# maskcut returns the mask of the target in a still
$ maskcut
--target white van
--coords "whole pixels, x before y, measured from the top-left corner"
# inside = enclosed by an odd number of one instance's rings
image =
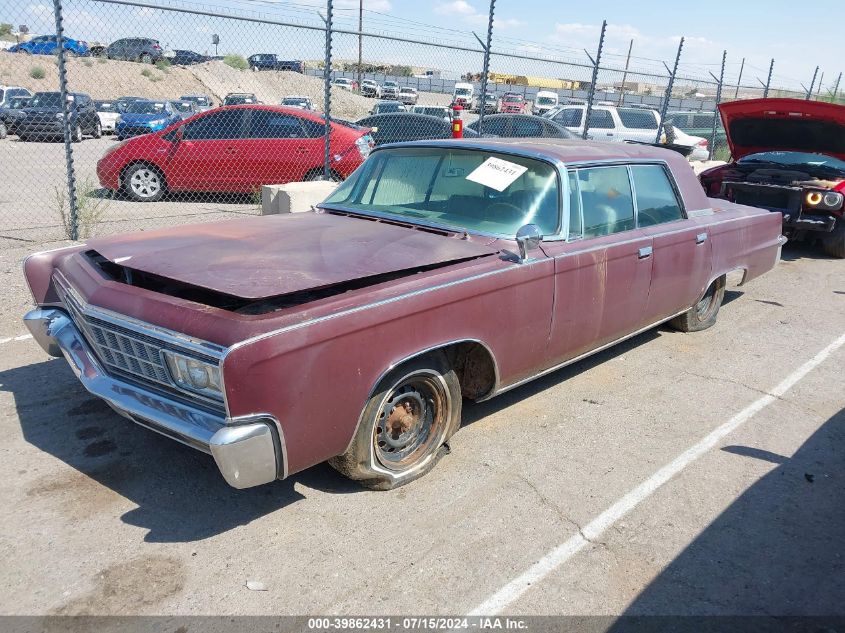
[[[559,105],[559,98],[557,93],[549,91],[539,91],[534,101],[532,109],[532,113],[536,115],[543,115]]]
[[[455,84],[451,103],[461,105],[464,109],[469,109],[473,106],[474,87],[471,83],[459,83],[461,82]]]

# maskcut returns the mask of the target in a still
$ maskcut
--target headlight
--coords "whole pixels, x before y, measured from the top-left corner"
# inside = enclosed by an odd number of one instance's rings
[[[56,118],[61,120],[62,119],[64,118],[64,113],[60,112],[56,114]]]
[[[836,192],[829,192],[824,195],[823,200],[824,205],[834,209],[837,209],[842,206],[843,202],[843,194]]]
[[[219,399],[222,398],[222,389],[219,366],[168,350],[163,351],[171,377],[176,385],[185,390]]]
[[[816,210],[835,211],[841,208],[845,199],[841,193],[837,192],[810,191],[805,194],[804,202],[806,207]]]

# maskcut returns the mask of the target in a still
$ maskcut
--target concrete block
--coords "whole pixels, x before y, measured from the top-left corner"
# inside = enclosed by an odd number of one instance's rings
[[[262,215],[303,212],[310,210],[312,206],[322,201],[335,190],[338,183],[327,181],[310,181],[308,182],[296,182],[279,185],[263,185],[261,193]]]

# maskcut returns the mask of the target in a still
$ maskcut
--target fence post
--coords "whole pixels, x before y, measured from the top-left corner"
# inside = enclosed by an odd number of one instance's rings
[[[483,123],[486,106],[486,93],[487,89],[491,50],[494,17],[495,5],[495,0],[490,0],[490,4],[488,20],[488,28],[486,42],[484,49],[483,65],[479,99],[479,109],[478,130],[479,134],[483,134]]]
[[[593,59],[585,49],[585,52],[593,63],[593,70],[591,84],[588,93],[587,105],[585,110],[584,127],[582,138],[586,140],[588,138],[589,122],[593,106],[595,95],[602,50],[606,32],[607,22],[605,19],[602,25],[599,42],[595,59]]]
[[[670,74],[666,92],[661,109],[660,116],[660,121],[658,127],[655,143],[659,144],[663,131],[665,118],[667,113],[672,94],[675,79],[685,39],[681,37],[673,68]]]
[[[78,213],[74,162],[71,141],[71,132],[69,126],[69,117],[70,111],[69,106],[65,63],[66,55],[64,48],[63,27],[63,13],[61,0],[53,0],[54,16],[57,37],[58,59],[58,70],[60,94],[62,105],[63,134],[66,160],[66,172],[69,202],[69,214],[67,230],[69,239],[78,240]]]
[[[735,91],[734,100],[738,99],[738,95],[741,84],[743,73],[744,72],[745,58],[742,58],[741,66],[738,77]]]
[[[620,91],[620,95],[617,106],[624,106],[625,94],[625,88],[628,74],[632,51],[634,40],[635,39],[631,39],[630,42],[625,65]]]
[[[814,74],[809,88],[808,90],[805,86],[806,93],[805,100],[811,100],[812,94],[817,76],[818,76],[819,66],[815,68]]]
[[[711,134],[710,148],[709,155],[710,160],[714,160],[717,129],[718,117],[719,117],[718,106],[721,100],[723,85],[726,62],[727,50],[723,51],[720,75],[718,79],[716,97],[716,110],[714,114],[713,124]]]
[[[327,181],[331,180],[331,155],[330,157],[331,109],[332,39],[333,17],[333,0],[326,0],[325,34],[326,34],[325,43],[324,78],[324,112],[325,118],[323,179]]]
[[[837,98],[840,84],[842,77],[842,72],[840,72],[835,84],[831,100],[832,103],[836,103]]]
[[[770,91],[771,82],[773,71],[775,61],[772,57],[768,74],[767,80],[765,85],[763,97],[768,99],[769,89]]]

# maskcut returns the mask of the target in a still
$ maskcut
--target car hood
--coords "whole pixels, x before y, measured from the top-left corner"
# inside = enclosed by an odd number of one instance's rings
[[[341,215],[308,212],[269,217],[234,220],[151,231],[89,241],[87,246],[110,261],[126,268],[244,299],[257,300],[335,285],[385,274],[406,271],[410,274],[423,267],[428,267],[495,254],[499,250],[493,245],[487,245],[397,225]]]
[[[121,116],[121,121],[126,124],[146,124],[161,121],[169,120],[173,116],[166,114],[151,114],[129,113],[123,113]]]
[[[829,155],[845,160],[845,106],[813,101],[790,99],[756,99],[719,104],[719,109],[733,160],[752,154],[767,151],[784,151],[805,152]]]

